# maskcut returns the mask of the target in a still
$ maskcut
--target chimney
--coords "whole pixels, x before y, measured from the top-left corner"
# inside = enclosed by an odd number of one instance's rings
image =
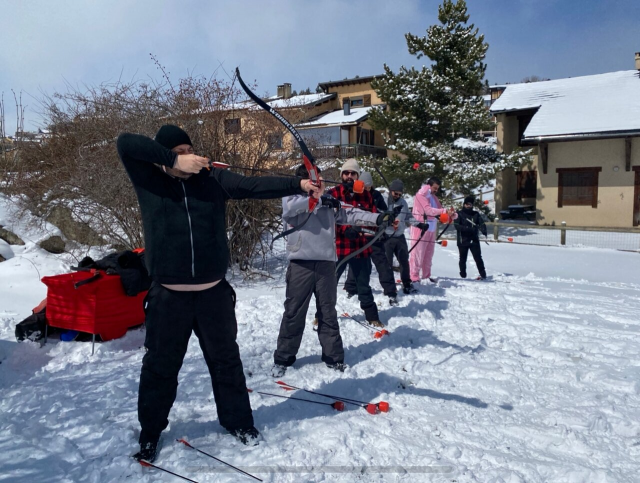
[[[284,85],[278,85],[277,88],[277,96],[280,98],[284,97]]]
[[[638,70],[640,70],[640,52],[636,52],[635,55],[635,68]]]
[[[291,83],[284,83],[283,88],[283,96],[285,99],[289,99],[291,96],[292,92]]]
[[[350,114],[350,100],[348,97],[344,97],[342,103],[343,101],[343,112],[345,116],[349,116]]]

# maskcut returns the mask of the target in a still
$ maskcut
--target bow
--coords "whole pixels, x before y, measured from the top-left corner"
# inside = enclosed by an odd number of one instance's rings
[[[236,75],[241,87],[250,98],[263,109],[275,117],[292,135],[298,143],[303,154],[303,161],[313,185],[320,187],[320,180],[318,170],[313,157],[301,136],[291,123],[278,112],[253,93],[244,82],[240,74],[239,68],[236,68]],[[319,200],[310,195],[309,200],[309,214],[302,223],[285,231],[277,236],[272,241],[272,246],[275,241],[292,233],[302,228],[311,216]]]

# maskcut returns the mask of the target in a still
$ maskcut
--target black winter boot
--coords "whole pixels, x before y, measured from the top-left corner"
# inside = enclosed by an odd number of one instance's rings
[[[243,444],[249,446],[256,446],[262,438],[259,432],[254,426],[250,428],[230,430],[229,429],[229,433],[235,437]]]
[[[133,458],[139,461],[143,460],[153,464],[157,456],[158,450],[158,443],[150,442],[146,443],[141,443],[139,452],[133,455]]]

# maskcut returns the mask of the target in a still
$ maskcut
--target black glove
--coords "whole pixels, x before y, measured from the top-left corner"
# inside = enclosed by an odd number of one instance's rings
[[[392,223],[395,218],[395,213],[392,211],[386,211],[388,212],[381,213],[378,217],[375,223],[379,226],[385,222]]]
[[[428,230],[429,226],[429,224],[427,223],[419,223],[415,225],[415,226],[421,230],[424,231]]]
[[[354,240],[358,238],[360,235],[359,231],[355,228],[350,226],[345,230],[344,235],[345,237],[350,240]]]
[[[340,209],[341,205],[340,201],[333,197],[328,195],[324,195],[321,197],[322,205],[327,206],[334,209]]]

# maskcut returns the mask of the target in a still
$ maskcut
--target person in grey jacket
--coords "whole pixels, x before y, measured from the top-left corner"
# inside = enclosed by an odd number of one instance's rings
[[[404,186],[402,180],[396,179],[389,184],[393,205],[389,209],[394,211],[398,225],[397,231],[392,226],[388,227],[385,233],[389,237],[385,243],[385,250],[389,265],[393,267],[393,259],[394,255],[397,257],[400,267],[401,280],[403,285],[403,291],[405,294],[416,293],[417,291],[413,286],[410,276],[409,257],[409,251],[407,242],[404,234],[404,230],[406,226],[414,225],[421,229],[427,229],[426,225],[413,218],[406,201],[403,197]]]
[[[317,333],[322,349],[322,360],[329,368],[344,371],[344,351],[338,323],[336,308],[337,295],[335,225],[363,225],[376,226],[386,220],[389,214],[370,213],[355,208],[343,209],[337,199],[324,194],[314,209],[307,222],[298,230],[289,235],[287,243],[287,255],[289,262],[286,277],[286,298],[284,304],[284,311],[274,356],[273,377],[282,377],[288,367],[294,364],[302,339],[306,316],[311,297],[315,294],[318,319]],[[295,195],[283,199],[283,219],[289,226],[299,226],[309,215],[308,196]],[[302,164],[298,169],[296,175],[305,179],[310,176]]]

